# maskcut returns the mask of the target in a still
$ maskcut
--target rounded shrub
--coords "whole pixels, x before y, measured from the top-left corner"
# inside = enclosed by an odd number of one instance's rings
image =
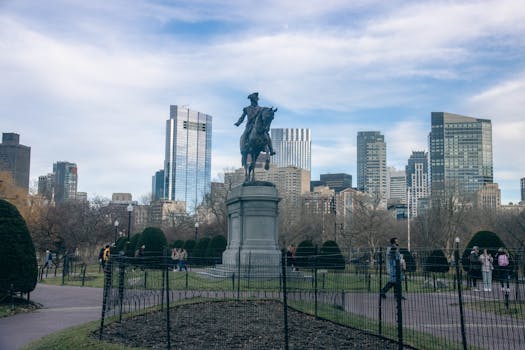
[[[196,241],[191,239],[186,241],[185,240],[183,248],[187,251],[188,255],[191,256],[193,255],[196,244]]]
[[[213,237],[208,245],[208,248],[206,252],[206,256],[213,260],[213,263],[219,264],[221,262],[222,254],[226,249],[226,247],[228,244],[225,237],[221,235],[218,235]]]
[[[175,240],[171,245],[170,247],[173,248],[182,248],[184,247],[184,243],[186,243],[182,240]]]
[[[31,292],[35,288],[38,275],[38,270],[35,250],[33,242],[26,224],[16,207],[7,201],[0,199],[0,295],[9,293],[9,291],[27,293]]]
[[[318,267],[323,268],[330,269],[345,270],[345,261],[340,249],[336,242],[332,240],[324,242],[320,250],[320,254],[318,263]]]
[[[424,260],[423,267],[424,271],[427,272],[444,273],[449,271],[449,263],[442,249],[438,249],[432,251],[428,257]]]
[[[315,246],[313,245],[312,241],[308,240],[303,240],[305,241],[300,242],[296,249],[295,262],[296,266],[303,267],[308,267],[312,265],[316,252]]]
[[[134,257],[137,250],[140,247],[139,244],[142,235],[139,233],[135,233],[130,239],[129,243],[127,242],[127,238],[125,238],[125,247],[124,252],[125,250],[125,256],[130,257]]]
[[[206,255],[207,256],[211,258],[218,258],[222,257],[222,254],[225,250],[227,246],[227,241],[225,237],[221,235],[217,235],[212,238],[209,243]]]
[[[137,249],[143,245],[145,246],[144,251],[146,256],[162,256],[164,252],[164,249],[168,246],[166,238],[163,231],[159,228],[155,227],[148,227],[143,230],[140,239],[136,247]]]

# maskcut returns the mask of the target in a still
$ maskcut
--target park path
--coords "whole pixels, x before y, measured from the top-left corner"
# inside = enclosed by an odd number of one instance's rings
[[[101,311],[102,289],[97,288],[62,286],[57,286],[38,284],[36,288],[31,294],[31,300],[42,305],[42,308],[33,312],[20,314],[0,319],[0,350],[17,350],[31,342],[47,335],[69,327],[100,319]]]

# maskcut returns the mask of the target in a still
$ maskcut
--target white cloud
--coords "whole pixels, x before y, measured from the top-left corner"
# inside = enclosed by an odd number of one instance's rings
[[[220,1],[184,1],[173,4],[145,1],[130,4],[124,1],[79,3],[67,1],[56,3],[11,2],[0,16],[0,74],[0,115],[3,127],[20,133],[33,152],[32,178],[49,171],[53,161],[66,159],[79,163],[81,184],[86,191],[111,192],[112,187],[140,188],[141,193],[149,192],[150,176],[163,164],[164,120],[168,118],[168,104],[184,104],[214,116],[213,163],[214,175],[239,164],[237,144],[240,131],[232,127],[248,92],[260,90],[263,101],[277,105],[283,115],[274,122],[279,127],[314,127],[313,163],[318,171],[355,172],[355,137],[358,130],[382,129],[387,141],[390,161],[401,167],[413,149],[425,148],[430,110],[447,110],[460,113],[457,100],[470,96],[466,109],[480,116],[493,116],[495,160],[506,171],[513,166],[506,158],[523,129],[520,103],[525,97],[525,72],[507,80],[498,77],[509,57],[518,57],[515,67],[522,70],[525,27],[525,8],[520,1],[440,2],[395,2],[327,0],[302,2],[269,0],[256,3]],[[188,38],[185,33],[202,22],[219,22],[218,30]],[[365,110],[385,117],[365,119],[355,116]],[[286,110],[302,114],[295,121],[284,114]],[[421,119],[412,117],[414,110],[423,111]],[[496,79],[502,82],[478,92]],[[8,116],[17,115],[16,120],[3,120]],[[389,107],[398,110],[389,117]]]

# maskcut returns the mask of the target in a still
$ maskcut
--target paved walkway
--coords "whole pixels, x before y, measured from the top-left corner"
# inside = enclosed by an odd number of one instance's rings
[[[0,350],[14,350],[19,349],[25,345],[44,336],[66,328],[99,319],[101,314],[102,289],[96,288],[61,286],[52,286],[39,283],[36,288],[31,294],[31,300],[40,304],[44,307],[34,312],[20,314],[0,319]]]

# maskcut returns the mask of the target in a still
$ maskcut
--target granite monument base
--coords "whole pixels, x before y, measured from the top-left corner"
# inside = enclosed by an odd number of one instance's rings
[[[242,277],[278,277],[281,271],[281,252],[278,246],[278,203],[280,199],[275,185],[269,182],[255,181],[240,185],[232,189],[226,201],[228,217],[228,244],[222,258],[223,265],[217,265],[215,270],[225,275],[238,274]]]

